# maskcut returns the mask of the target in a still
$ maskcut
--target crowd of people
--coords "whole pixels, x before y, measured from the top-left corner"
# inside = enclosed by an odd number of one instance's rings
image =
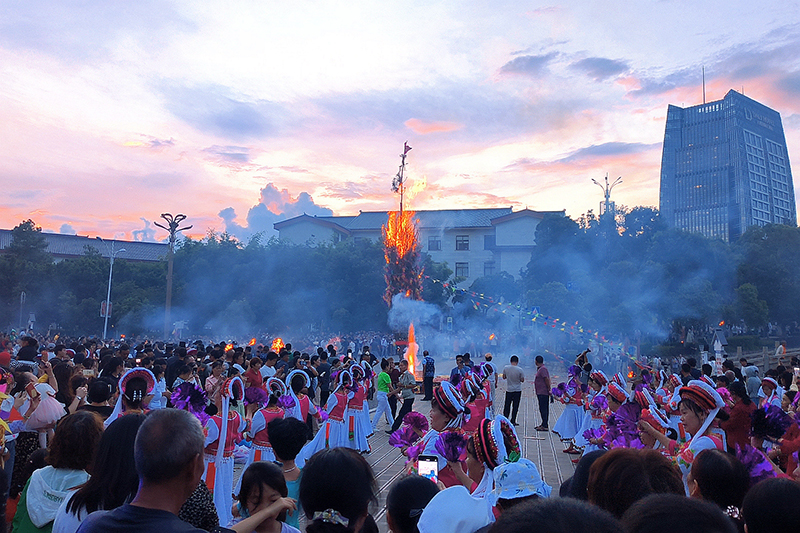
[[[566,405],[552,430],[569,446],[563,451],[575,455],[575,473],[556,492],[544,481],[535,462],[523,456],[516,418],[525,380],[516,355],[501,372],[487,353],[479,362],[461,353],[448,377],[434,384],[432,377],[433,358],[423,353],[425,413],[414,410],[419,385],[407,361],[375,357],[368,345],[339,354],[333,345],[321,346],[312,354],[293,350],[290,344],[259,347],[217,343],[168,346],[76,343],[39,347],[35,339],[23,336],[0,351],[0,426],[4,444],[0,497],[7,519],[1,525],[20,532],[180,531],[295,532],[376,532],[376,477],[366,458],[379,431],[390,433],[389,443],[405,456],[404,474],[392,485],[386,497],[386,522],[393,533],[543,531],[714,532],[800,531],[800,487],[797,373],[776,367],[760,378],[752,365],[723,362],[721,374],[708,365],[676,374],[643,366],[632,375],[608,375],[591,367],[585,351],[568,371],[568,379],[547,391],[550,377],[537,359],[536,394]],[[241,476],[234,475],[237,460],[243,463]],[[545,418],[536,430],[549,431]],[[504,415],[497,408],[503,392]]]

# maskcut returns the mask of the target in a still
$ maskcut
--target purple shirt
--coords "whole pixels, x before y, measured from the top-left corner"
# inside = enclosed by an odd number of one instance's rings
[[[549,395],[550,391],[547,383],[550,377],[549,372],[543,364],[537,370],[534,380],[534,387],[536,395]]]

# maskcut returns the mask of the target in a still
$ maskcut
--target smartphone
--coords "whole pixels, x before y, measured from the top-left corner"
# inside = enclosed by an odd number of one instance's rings
[[[418,474],[427,478],[436,483],[438,482],[438,457],[434,455],[420,455],[418,459]]]
[[[25,389],[31,399],[35,399],[39,396],[39,392],[38,391],[35,387],[36,384],[33,382],[31,382],[26,385]]]
[[[798,367],[794,367],[794,373],[796,377],[800,378],[800,368]]]
[[[90,369],[84,369],[82,372],[83,376],[88,377],[93,377],[94,375],[94,370]]]

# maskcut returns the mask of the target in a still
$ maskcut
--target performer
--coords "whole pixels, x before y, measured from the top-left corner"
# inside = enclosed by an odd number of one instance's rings
[[[446,488],[459,483],[458,479],[447,461],[436,449],[436,443],[440,433],[446,430],[459,431],[464,423],[465,414],[465,407],[459,393],[451,383],[446,381],[441,383],[440,387],[434,389],[433,398],[431,402],[430,421],[430,428],[419,443],[405,450],[411,462],[412,469],[416,470],[416,465],[419,455],[437,455],[438,463],[439,479]]]
[[[309,422],[308,417],[309,413],[320,421],[320,415],[317,408],[306,393],[311,385],[311,380],[309,375],[304,370],[298,369],[289,373],[286,379],[286,384],[289,393],[295,402],[295,406],[287,411],[286,415],[297,419],[308,425],[307,441],[312,438],[312,428]]]
[[[565,450],[566,453],[576,454],[581,453],[585,454],[599,449],[598,445],[590,443],[585,434],[590,434],[594,431],[602,428],[608,405],[607,397],[608,379],[607,375],[601,370],[596,370],[590,373],[588,383],[591,393],[584,397],[584,406],[585,412],[582,424],[575,436],[573,450]],[[573,460],[576,464],[578,461]]]
[[[115,405],[114,411],[104,422],[104,426],[106,427],[121,416],[132,413],[141,414],[148,412],[143,406],[150,402],[148,397],[155,387],[156,380],[154,374],[148,369],[140,367],[130,369],[123,374],[119,381],[120,395]]]
[[[476,380],[477,376],[474,373],[468,372],[459,384],[458,389],[461,395],[462,399],[470,413],[469,417],[465,417],[465,421],[462,428],[463,432],[468,435],[472,435],[477,431],[480,424],[486,417],[486,413],[487,399],[483,397],[483,390]]]
[[[583,407],[583,398],[584,394],[583,387],[580,381],[581,367],[577,365],[571,365],[568,370],[569,380],[565,383],[561,383],[552,391],[554,397],[566,406],[553,428],[553,432],[558,434],[562,441],[569,441],[570,443],[568,450],[576,451],[573,439],[582,425],[584,412]]]
[[[292,405],[292,400],[287,395],[287,390],[285,384],[277,378],[268,378],[266,386],[270,393],[267,405],[257,411],[254,415],[248,432],[253,444],[245,468],[255,461],[265,461],[274,462],[276,459],[272,449],[266,429],[269,422],[275,419],[284,418],[286,412],[282,405]]]
[[[365,389],[365,395],[363,400],[362,417],[362,424],[364,428],[364,433],[369,439],[373,434],[373,429],[370,418],[370,411],[368,401],[370,388],[373,384],[374,374],[373,368],[365,359],[361,364],[364,371],[364,376],[363,385]]]
[[[694,457],[704,449],[718,449],[724,452],[724,446],[722,440],[710,431],[711,424],[717,415],[727,418],[727,414],[720,410],[725,405],[717,390],[700,380],[690,380],[688,385],[679,389],[681,418],[686,430],[693,437],[688,441],[682,443],[676,440],[671,439],[659,431],[646,421],[640,421],[639,428],[658,440],[664,447],[668,448],[682,474],[686,495],[689,496],[687,480]]]
[[[765,396],[760,399],[760,407],[765,408],[770,405],[774,405],[778,407],[781,407],[782,400],[779,386],[777,381],[771,377],[764,377],[761,382],[761,387]]]
[[[324,422],[312,441],[308,442],[303,448],[298,456],[304,462],[318,451],[327,448],[348,447],[348,433],[345,421],[348,403],[354,394],[349,388],[353,379],[349,370],[343,369],[331,375],[332,382],[337,386],[329,396],[324,415],[322,415]]]
[[[227,379],[221,390],[219,412],[208,420],[204,426],[205,440],[205,459],[206,467],[202,478],[213,494],[213,499],[221,524],[229,525],[233,519],[231,511],[233,488],[234,460],[233,454],[236,437],[246,428],[246,421],[236,410],[231,408],[231,401],[242,401],[244,394],[244,384],[239,376]]]
[[[358,364],[354,364],[350,369],[353,380],[351,388],[353,395],[348,401],[347,408],[347,418],[348,446],[353,449],[361,453],[370,453],[370,448],[367,439],[368,433],[365,433],[363,411],[367,395],[367,391],[363,383],[365,374],[363,367]]]

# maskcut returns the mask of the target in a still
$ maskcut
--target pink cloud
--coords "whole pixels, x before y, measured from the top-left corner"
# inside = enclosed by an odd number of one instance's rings
[[[403,124],[415,133],[423,135],[434,133],[455,131],[464,128],[463,124],[452,122],[437,121],[427,122],[412,117]]]

